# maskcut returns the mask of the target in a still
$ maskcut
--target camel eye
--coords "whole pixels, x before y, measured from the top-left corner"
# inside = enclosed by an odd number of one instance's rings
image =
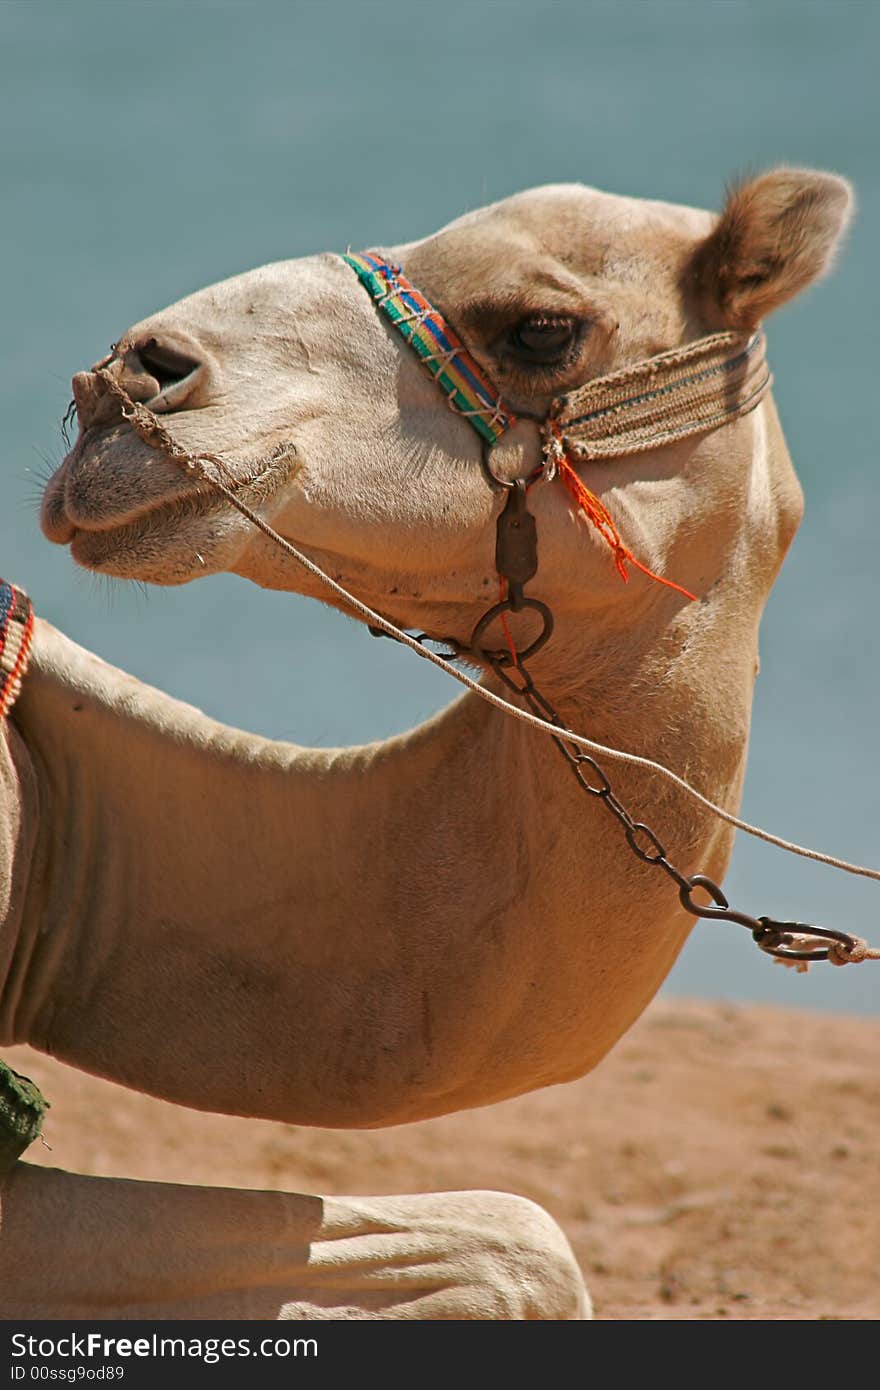
[[[535,315],[521,321],[509,334],[509,344],[515,354],[523,363],[544,366],[557,366],[565,360],[579,335],[579,323],[574,319],[540,315]]]

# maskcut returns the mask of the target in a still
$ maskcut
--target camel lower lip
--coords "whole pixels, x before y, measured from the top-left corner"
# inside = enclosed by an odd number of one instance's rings
[[[130,557],[143,536],[136,523],[127,523],[110,529],[92,530],[73,527],[69,544],[72,557],[79,565],[91,570],[99,570],[111,573],[115,572],[112,563],[114,555],[125,553]]]
[[[190,490],[147,505],[139,512],[120,517],[82,518],[68,514],[62,496],[54,509],[44,507],[43,528],[49,539],[61,544],[69,544],[74,559],[87,567],[104,568],[114,553],[124,548],[131,560],[146,551],[151,559],[157,555],[156,545],[168,540],[168,529],[182,528],[196,521],[203,521],[210,513],[226,507],[210,485],[210,479],[205,479]],[[257,478],[238,480],[235,489],[238,495],[253,506],[266,501],[286,479],[287,474],[280,469],[266,468]]]
[[[86,569],[121,578],[148,578],[154,582],[166,582],[162,575],[159,560],[168,540],[168,529],[180,522],[180,498],[175,500],[149,509],[136,518],[114,524],[105,524],[99,529],[71,524],[70,552],[76,563]],[[203,509],[191,497],[188,501],[188,519],[192,520],[195,514]]]

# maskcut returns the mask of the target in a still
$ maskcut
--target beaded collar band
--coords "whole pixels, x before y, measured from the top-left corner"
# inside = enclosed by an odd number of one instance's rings
[[[7,715],[18,695],[27,664],[33,632],[34,618],[30,600],[24,592],[6,581],[0,580],[0,719]]]
[[[40,1133],[47,1104],[35,1084],[0,1061],[0,1178],[4,1177],[11,1169],[20,1155]],[[0,579],[0,719],[8,714],[17,697],[26,668],[33,634],[34,616],[29,597],[14,585]]]

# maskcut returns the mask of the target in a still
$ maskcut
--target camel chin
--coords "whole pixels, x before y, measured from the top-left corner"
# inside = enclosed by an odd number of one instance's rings
[[[74,528],[68,543],[72,558],[81,568],[112,578],[135,580],[166,586],[175,586],[228,567],[224,557],[214,557],[209,528],[191,527],[191,534],[185,542],[181,535],[178,509],[172,504],[154,509],[136,520],[100,529]]]

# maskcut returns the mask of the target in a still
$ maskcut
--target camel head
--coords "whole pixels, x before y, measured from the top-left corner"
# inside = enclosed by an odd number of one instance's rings
[[[480,443],[338,254],[324,254],[262,267],[196,293],[123,332],[105,367],[132,399],[146,404],[187,450],[223,456],[239,496],[345,585],[400,624],[465,640],[497,593],[493,546],[499,502],[480,469]],[[537,188],[465,216],[424,240],[381,250],[445,315],[512,410],[543,418],[559,395],[618,368],[723,329],[747,331],[825,272],[847,218],[850,196],[844,180],[818,172],[780,169],[738,187],[719,215],[567,185]],[[226,569],[266,586],[325,596],[325,591],[210,489],[143,442],[122,417],[119,401],[92,368],[73,379],[80,437],[47,486],[41,522],[48,539],[69,546],[78,564],[108,575],[174,584]],[[636,456],[583,467],[632,551],[651,567],[703,595],[718,582],[745,540],[757,558],[749,573],[765,597],[800,515],[800,497],[769,401],[732,425]],[[564,489],[542,482],[529,496],[538,523],[540,571],[532,588],[561,615],[628,613],[671,597],[639,574],[624,586],[600,537],[576,513]],[[532,419],[520,419],[493,451],[492,467],[507,477],[527,475],[540,460],[540,432]]]

